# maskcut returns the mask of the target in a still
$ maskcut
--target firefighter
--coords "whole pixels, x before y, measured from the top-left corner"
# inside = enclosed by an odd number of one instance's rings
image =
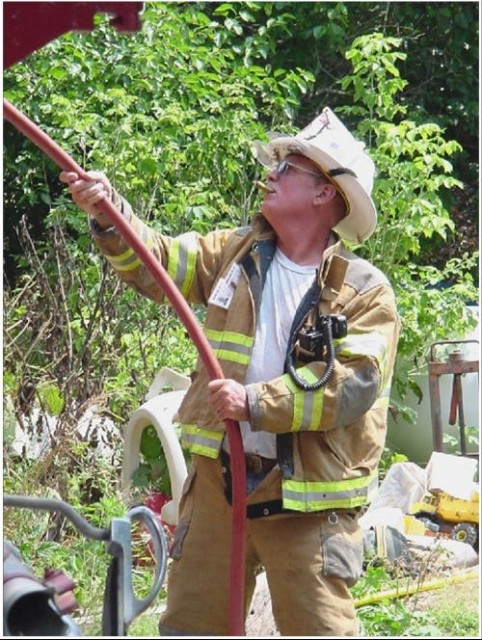
[[[377,214],[371,195],[375,167],[361,142],[357,141],[328,106],[298,135],[276,137],[264,146],[257,145],[257,159],[270,167],[264,182],[258,183],[264,194],[261,208],[248,228],[215,230],[203,236],[192,232],[173,238],[157,233],[144,224],[102,173],[91,172],[87,181],[68,171],[61,174],[78,206],[89,214],[93,239],[120,278],[143,295],[161,304],[164,296],[148,271],[96,206],[101,199],[109,197],[163,264],[188,302],[207,306],[204,330],[226,377],[211,381],[200,361],[179,411],[184,444],[192,454],[192,464],[184,488],[171,556],[167,590],[167,607],[159,626],[161,635],[228,635],[229,562],[232,519],[230,458],[224,419],[240,422],[247,472],[246,613],[254,590],[256,574],[265,569],[279,634],[289,636],[357,636],[356,614],[350,590],[362,573],[363,537],[357,518],[377,490],[377,466],[384,447],[390,387],[399,333],[399,321],[393,291],[384,273],[348,249],[347,243],[363,243],[376,228]]]

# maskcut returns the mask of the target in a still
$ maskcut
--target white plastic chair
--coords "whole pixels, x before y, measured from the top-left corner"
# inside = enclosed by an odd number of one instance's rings
[[[147,393],[146,400],[132,415],[125,428],[124,434],[122,480],[123,488],[127,489],[132,479],[133,475],[140,465],[140,447],[142,434],[145,428],[152,425],[155,429],[164,451],[168,468],[171,483],[172,499],[162,507],[161,517],[164,522],[173,526],[177,525],[179,504],[183,485],[187,475],[187,467],[178,436],[173,424],[173,419],[190,384],[190,379],[168,368],[163,368],[157,375]],[[172,386],[173,391],[161,392],[166,385]]]

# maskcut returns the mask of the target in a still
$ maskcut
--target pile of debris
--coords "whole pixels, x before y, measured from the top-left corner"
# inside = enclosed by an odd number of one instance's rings
[[[425,470],[412,462],[397,463],[391,466],[379,488],[378,494],[360,520],[364,533],[364,548],[366,564],[380,562],[398,572],[412,577],[423,591],[422,584],[453,576],[456,572],[478,565],[479,497],[479,485],[473,481],[477,471],[477,461],[469,458],[434,452]],[[247,637],[264,637],[279,636],[271,610],[271,602],[265,574],[258,575],[257,585],[246,625]]]

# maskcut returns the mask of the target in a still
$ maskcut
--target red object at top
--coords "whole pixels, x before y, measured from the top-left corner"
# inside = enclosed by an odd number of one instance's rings
[[[36,50],[63,34],[70,31],[91,31],[94,26],[94,15],[98,13],[107,13],[112,16],[111,25],[119,31],[125,31],[130,32],[140,30],[140,20],[139,15],[144,3],[140,2],[17,2],[3,1],[3,12],[4,54],[3,59],[4,69],[18,62]]]

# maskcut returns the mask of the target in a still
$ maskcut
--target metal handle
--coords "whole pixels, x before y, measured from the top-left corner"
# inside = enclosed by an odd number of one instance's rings
[[[59,499],[37,498],[33,497],[4,494],[3,501],[4,506],[8,507],[27,508],[35,510],[45,510],[53,512],[59,512],[69,519],[76,528],[78,530],[89,539],[104,541],[108,540],[110,530],[94,527],[86,520],[69,504]]]
[[[472,343],[479,344],[479,341],[475,339],[469,339],[465,340],[444,340],[433,342],[430,349],[430,360],[435,363],[435,356],[436,348],[438,347],[450,345],[450,344],[455,345],[469,344]]]
[[[105,603],[104,614],[105,623],[111,635],[124,635],[129,624],[150,605],[161,589],[166,574],[168,553],[166,536],[155,514],[147,507],[137,506],[129,510],[126,516],[112,519],[109,530],[93,527],[69,504],[59,499],[49,499],[9,495],[4,495],[4,506],[9,507],[36,509],[62,513],[87,538],[106,542],[107,551],[114,557],[112,582],[107,585],[106,593],[113,584],[113,592],[109,593]],[[132,537],[131,533],[133,521],[139,521],[146,527],[151,536],[156,567],[152,588],[146,598],[138,599],[134,594],[132,582]]]
[[[126,516],[132,521],[139,521],[146,526],[151,536],[153,545],[156,568],[153,585],[149,593],[145,598],[141,599],[136,598],[132,589],[132,581],[130,591],[126,595],[125,621],[128,625],[134,618],[147,609],[159,592],[163,584],[167,568],[167,562],[168,552],[166,536],[156,516],[149,508],[142,506],[133,507]]]

